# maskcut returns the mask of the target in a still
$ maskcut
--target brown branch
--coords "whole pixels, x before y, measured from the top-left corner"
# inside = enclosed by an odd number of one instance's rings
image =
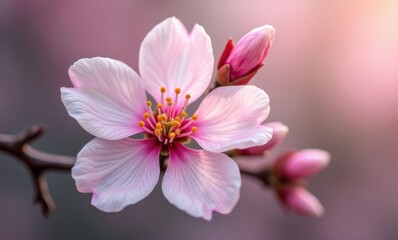
[[[65,156],[46,153],[35,149],[28,145],[30,142],[38,138],[44,133],[45,126],[35,125],[18,134],[12,135],[0,134],[0,150],[13,156],[26,166],[31,174],[34,185],[36,191],[36,195],[33,202],[39,203],[42,208],[42,214],[46,217],[56,208],[48,189],[47,181],[43,174],[44,171],[49,169],[54,170],[70,171],[75,161],[75,158]]]

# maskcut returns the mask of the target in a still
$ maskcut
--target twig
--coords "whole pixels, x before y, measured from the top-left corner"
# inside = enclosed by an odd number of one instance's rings
[[[31,174],[35,189],[36,189],[36,195],[33,201],[41,205],[43,215],[46,217],[55,209],[55,204],[49,192],[47,181],[43,173],[46,169],[57,170],[70,171],[70,170],[75,162],[75,158],[65,156],[46,153],[35,149],[28,145],[30,142],[38,138],[44,133],[45,126],[35,125],[18,134],[12,135],[0,134],[0,150],[13,156],[26,166]]]

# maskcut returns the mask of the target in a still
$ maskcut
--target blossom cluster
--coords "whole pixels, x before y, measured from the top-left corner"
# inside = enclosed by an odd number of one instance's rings
[[[272,26],[267,25],[250,31],[236,45],[229,39],[218,63],[215,87],[211,85],[214,63],[214,57],[210,38],[202,26],[196,24],[190,33],[177,18],[171,17],[156,25],[145,37],[140,47],[139,56],[139,74],[124,63],[110,58],[99,57],[80,59],[70,67],[69,74],[73,88],[61,87],[61,98],[70,116],[76,119],[82,128],[96,137],[84,146],[78,154],[76,163],[72,169],[72,176],[75,180],[78,191],[93,194],[91,203],[100,210],[107,212],[116,212],[143,199],[151,193],[160,178],[161,166],[165,167],[162,183],[163,194],[171,204],[193,216],[211,220],[213,211],[225,214],[230,213],[239,199],[241,179],[239,166],[226,152],[237,149],[261,148],[275,142],[274,127],[263,124],[270,111],[268,95],[261,89],[248,83],[262,65],[271,47],[275,30]],[[200,98],[202,94],[206,95],[195,112],[190,107],[191,103]],[[191,148],[194,140],[201,149]]]

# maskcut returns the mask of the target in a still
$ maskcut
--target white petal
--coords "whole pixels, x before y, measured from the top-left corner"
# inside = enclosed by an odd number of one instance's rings
[[[134,204],[149,195],[155,186],[159,178],[160,171],[159,162],[160,145],[155,144],[152,140],[137,140],[128,138],[116,141],[112,141],[96,138],[88,143],[79,153],[75,165],[72,169],[72,176],[76,182],[78,191],[86,193],[93,193],[92,200],[92,204],[102,211],[109,212],[115,212],[120,211],[128,205]]]
[[[142,130],[138,125],[138,118],[130,111],[123,106],[118,104],[115,100],[104,95],[97,91],[87,89],[61,88],[61,98],[70,116],[76,119],[81,126],[88,132],[93,135],[102,138],[112,140],[121,139],[142,131]]]
[[[238,201],[240,192],[241,180],[239,169],[236,163],[230,158],[224,154],[218,153],[213,153],[202,150],[197,150],[189,149],[176,142],[171,150],[170,148],[170,161],[163,179],[162,188],[164,194],[168,201],[180,209],[195,217],[201,217],[209,221],[212,216],[212,211],[216,211],[225,214],[229,214]]]
[[[235,148],[242,149],[254,146],[263,145],[271,139],[272,133],[272,128],[260,125],[268,115],[270,110],[269,103],[269,97],[264,91],[254,86],[247,85],[245,86],[237,86],[219,87],[214,90],[203,100],[196,113],[199,118],[195,121],[198,131],[191,136],[197,141],[200,146],[209,151],[216,152],[224,152]]]
[[[143,113],[146,109],[146,97],[145,88],[140,78],[134,70],[122,62],[113,59],[97,57],[96,58],[86,59],[81,59],[72,65],[69,70],[69,76],[75,88],[82,90],[96,91],[110,99],[122,111],[136,119],[141,118]],[[104,118],[109,116],[107,114]]]
[[[179,97],[179,107],[183,103],[185,94],[191,94],[191,101],[195,101],[206,89],[210,83],[213,70],[214,58],[210,38],[205,31],[203,27],[199,25],[195,25],[190,35],[183,24],[177,18],[173,17],[165,20],[153,28],[147,35],[143,41],[140,49],[139,64],[140,74],[146,85],[146,89],[158,102],[160,98],[160,89],[163,85],[167,89],[166,96],[174,97],[174,91],[177,87],[181,89],[181,93],[183,97]]]
[[[96,57],[89,59],[80,59],[71,66],[68,72],[71,80],[75,88],[96,90],[122,104],[133,109],[140,109],[145,108],[146,98],[145,88],[140,78],[136,72],[123,62],[108,58]]]

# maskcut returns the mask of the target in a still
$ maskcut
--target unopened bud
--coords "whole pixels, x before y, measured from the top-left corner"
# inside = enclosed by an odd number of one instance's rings
[[[328,152],[318,149],[307,149],[295,152],[294,152],[278,159],[274,166],[274,172],[277,177],[287,180],[292,180],[309,177],[318,173],[322,170],[329,164],[330,160],[330,155]]]
[[[261,66],[263,66],[265,59],[271,47],[275,31],[275,30],[270,24],[254,29],[248,33],[234,46],[233,40],[229,39],[219,61],[218,66],[217,80],[220,85],[242,85],[247,84]]]
[[[279,186],[276,190],[281,203],[286,207],[289,211],[299,215],[314,217],[319,217],[323,215],[324,211],[323,207],[317,198],[306,189],[302,186]]]

